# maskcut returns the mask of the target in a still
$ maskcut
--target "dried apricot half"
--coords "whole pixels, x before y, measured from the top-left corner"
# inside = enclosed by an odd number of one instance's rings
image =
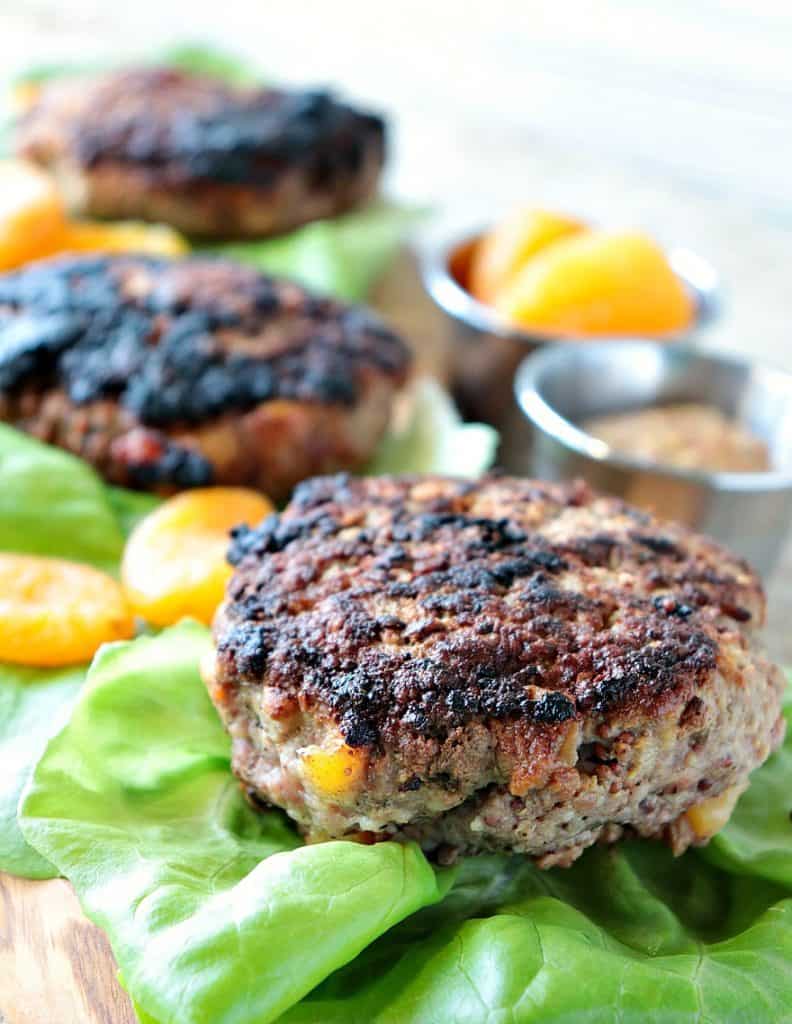
[[[50,255],[58,250],[62,243],[66,228],[66,218],[62,201],[53,181],[46,173],[26,161],[14,159],[0,160],[0,271],[10,270],[26,262]]]
[[[129,252],[168,256],[181,256],[190,249],[185,239],[177,232],[168,226],[131,221],[109,222],[85,221],[68,222],[63,243],[63,249],[72,252],[92,251],[103,252]]]
[[[588,335],[669,334],[685,328],[693,321],[694,309],[691,297],[669,264],[663,251],[653,240],[637,232],[592,231],[556,241],[537,254],[496,297],[494,307],[510,322],[542,332],[569,335]]]
[[[102,643],[129,638],[134,634],[134,619],[122,589],[111,577],[88,566],[59,559],[15,554],[0,553],[0,661],[44,667],[77,664],[88,661]]]
[[[183,492],[163,503],[138,524],[127,542],[122,563],[122,581],[129,600],[136,613],[155,625],[169,625],[188,615],[208,624],[221,600],[232,571],[225,558],[231,528],[241,523],[255,524],[274,509],[272,503],[260,493],[243,488],[213,487]]]
[[[133,221],[121,222],[73,221],[67,217],[64,205],[53,178],[36,166],[23,160],[0,159],[0,271],[11,270],[33,260],[65,252],[133,252],[169,256],[181,256],[190,249],[186,241],[178,232],[164,225],[152,225]]]
[[[468,285],[471,292],[479,301],[488,304],[492,302],[498,291],[505,287],[526,262],[547,246],[558,239],[584,230],[586,226],[582,222],[566,216],[539,209],[522,209],[514,213],[482,238],[477,244],[471,260]]]

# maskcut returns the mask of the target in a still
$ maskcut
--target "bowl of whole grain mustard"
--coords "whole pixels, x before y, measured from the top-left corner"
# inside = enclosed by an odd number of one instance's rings
[[[772,570],[792,520],[792,374],[729,356],[699,352],[685,346],[643,340],[578,343],[545,348],[526,358],[515,378],[515,395],[525,423],[522,471],[547,479],[582,477],[598,488],[665,517],[681,520],[730,546],[766,574]]]

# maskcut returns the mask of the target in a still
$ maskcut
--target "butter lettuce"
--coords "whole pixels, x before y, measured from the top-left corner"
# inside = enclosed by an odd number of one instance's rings
[[[694,851],[677,860],[660,845],[636,842],[587,852],[572,869],[540,872],[523,857],[487,857],[465,861],[456,869],[435,872],[414,845],[333,843],[303,847],[281,812],[254,813],[247,807],[229,770],[229,744],[198,675],[198,663],[209,642],[205,628],[186,623],[157,636],[106,648],[98,656],[68,725],[48,746],[21,806],[21,824],[27,839],[73,883],[86,913],[107,931],[126,985],[147,1023],[182,1024],[283,1021],[289,1024],[368,1022],[477,1024],[481,1021],[670,1024],[690,1022],[775,1024],[788,1018],[792,992],[792,833],[778,830],[777,813],[787,809],[791,741],[761,769],[713,851],[730,863],[720,867]],[[771,794],[764,814],[758,813],[762,793]],[[762,866],[770,856],[773,881]]]
[[[25,842],[17,822],[17,807],[22,790],[47,742],[67,721],[71,705],[85,676],[85,668],[70,668],[59,670],[26,668],[0,664],[0,870],[30,878],[48,878],[58,874],[51,865]]]
[[[368,949],[354,964],[336,973],[282,1018],[283,1024],[375,1020],[384,1023],[453,1021],[462,1024],[496,1020],[529,1024],[562,1021],[577,1024],[687,1024],[691,1022],[771,1024],[785,1019],[792,994],[792,901],[789,889],[711,868],[693,852],[676,862],[666,849],[643,843],[627,843],[619,848],[589,850],[573,868],[542,873],[519,858],[483,858],[462,863],[452,892],[441,905],[416,915]]]
[[[196,42],[169,47],[139,59],[130,58],[130,62],[174,67],[191,73],[208,75],[233,84],[245,85],[262,81],[262,76],[245,61],[237,56],[215,47]],[[71,62],[52,63],[31,66],[14,76],[11,86],[44,84],[55,79],[88,74],[99,74],[119,66],[119,60],[115,59],[77,63]]]
[[[110,572],[116,572],[125,537],[107,490],[93,470],[81,460],[0,424],[0,550],[64,558],[89,564]],[[30,668],[0,664],[0,870],[33,878],[51,877],[57,872],[25,842],[17,825],[16,810],[20,793],[48,739],[65,723],[87,666],[59,670]]]
[[[397,253],[410,229],[423,215],[420,209],[379,201],[359,210],[330,219],[316,221],[277,238],[246,242],[229,242],[218,245],[200,246],[202,250],[250,264],[265,272],[292,278],[313,289],[350,301],[363,299]]]
[[[371,847],[340,842],[304,847],[280,813],[257,814],[248,808],[229,769],[230,744],[198,675],[198,660],[210,641],[206,628],[187,623],[154,637],[107,647],[98,655],[68,726],[50,745],[26,799],[23,826],[28,837],[74,884],[86,913],[110,934],[125,984],[151,1019],[189,1024],[273,1020],[331,972],[352,959],[398,921],[442,896],[444,886],[416,847],[384,843]]]
[[[421,378],[416,381],[404,398],[404,405],[397,409],[390,427],[365,471],[369,475],[412,473],[440,473],[454,476],[477,477],[493,465],[499,436],[493,428],[484,424],[463,422],[447,392],[432,378]]]
[[[260,72],[238,56],[212,46],[196,42],[190,42],[168,48],[154,58],[154,62],[176,67],[191,73],[208,75],[236,85],[247,85],[263,82],[263,77]]]
[[[124,535],[128,536],[137,523],[156,507],[161,500],[156,496],[145,492],[139,492],[119,487],[108,486],[106,490],[108,499]]]
[[[106,571],[115,571],[123,547],[124,537],[105,488],[93,469],[81,460],[58,449],[41,443],[5,425],[0,424],[0,550],[65,558],[90,564]]]

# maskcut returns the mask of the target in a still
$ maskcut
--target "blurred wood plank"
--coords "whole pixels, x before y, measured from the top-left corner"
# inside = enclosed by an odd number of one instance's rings
[[[64,880],[31,882],[0,873],[0,1023],[5,1024],[135,1024],[136,1018],[129,999],[117,981],[115,962],[104,934],[83,916],[71,886]]]

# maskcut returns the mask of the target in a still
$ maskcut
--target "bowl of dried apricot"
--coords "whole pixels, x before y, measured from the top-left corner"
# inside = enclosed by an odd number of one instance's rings
[[[420,256],[425,287],[444,315],[450,336],[449,372],[455,397],[466,415],[492,423],[500,429],[507,450],[511,429],[521,418],[513,400],[514,374],[523,357],[540,345],[574,340],[641,337],[670,342],[690,341],[717,316],[720,301],[717,276],[711,265],[688,249],[665,250],[643,231],[602,229],[561,213],[534,208],[520,209],[490,229],[463,232],[451,241],[427,241]]]

